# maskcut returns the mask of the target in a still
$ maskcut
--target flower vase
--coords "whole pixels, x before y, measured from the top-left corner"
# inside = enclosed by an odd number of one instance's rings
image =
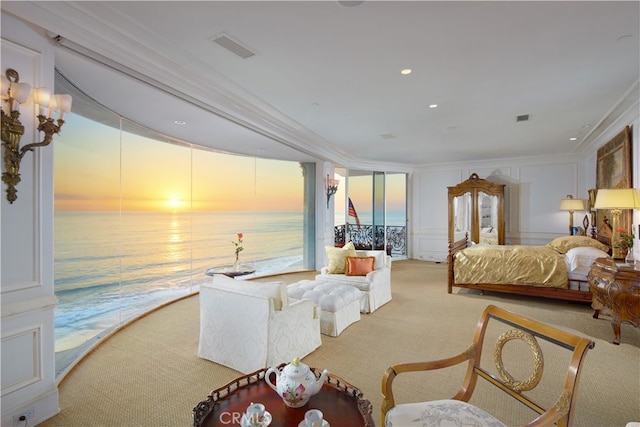
[[[627,251],[627,253],[625,257],[625,262],[629,265],[633,266],[635,263],[635,261],[632,248],[628,248]]]
[[[241,270],[241,264],[237,255],[234,263],[233,266],[233,271],[237,271],[236,272]]]

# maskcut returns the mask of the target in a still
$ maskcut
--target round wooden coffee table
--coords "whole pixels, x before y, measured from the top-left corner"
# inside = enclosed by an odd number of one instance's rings
[[[226,385],[211,392],[206,399],[197,404],[193,409],[194,419],[193,425],[197,427],[204,426],[240,426],[240,420],[246,409],[252,403],[263,403],[273,419],[268,427],[297,427],[304,418],[305,412],[311,409],[318,409],[323,412],[324,418],[332,427],[347,426],[354,426],[375,427],[372,417],[372,406],[369,400],[365,399],[362,392],[339,377],[329,374],[320,392],[312,396],[307,404],[300,408],[291,408],[285,405],[281,398],[264,380],[267,369],[263,369],[250,374],[240,377]],[[310,368],[318,379],[320,375],[320,371],[314,368]],[[277,368],[281,369],[286,364],[282,364]],[[275,375],[270,379],[275,382]]]

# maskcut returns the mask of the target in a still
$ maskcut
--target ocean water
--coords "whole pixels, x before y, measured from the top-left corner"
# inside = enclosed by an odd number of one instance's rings
[[[209,279],[203,272],[208,268],[232,263],[235,259],[233,242],[239,232],[244,234],[240,261],[254,265],[256,276],[302,269],[303,255],[303,214],[299,212],[219,212],[183,213],[55,212],[55,293],[58,300],[55,316],[56,352],[78,348],[103,333],[163,303],[198,290],[200,284]]]

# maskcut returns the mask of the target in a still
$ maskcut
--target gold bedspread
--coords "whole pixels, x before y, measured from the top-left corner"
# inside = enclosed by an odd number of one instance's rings
[[[516,284],[561,288],[567,288],[568,278],[564,256],[552,249],[542,246],[499,245],[485,245],[479,244],[464,249],[455,254],[454,269],[454,282],[461,284]]]

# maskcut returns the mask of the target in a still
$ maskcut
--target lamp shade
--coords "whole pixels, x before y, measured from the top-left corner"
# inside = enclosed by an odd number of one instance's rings
[[[560,210],[567,211],[582,211],[586,210],[586,201],[582,199],[575,199],[571,197],[567,197],[569,198],[561,199],[560,206]]]
[[[640,195],[637,189],[630,188],[632,189],[599,189],[597,192],[596,199],[594,207],[597,209],[640,209]]]

